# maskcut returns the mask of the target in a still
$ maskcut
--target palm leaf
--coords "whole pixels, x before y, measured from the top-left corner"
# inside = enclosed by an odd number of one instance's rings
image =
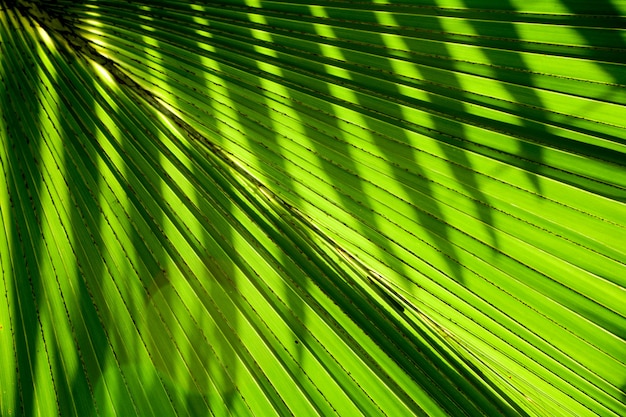
[[[449,415],[617,416],[626,414],[626,245],[626,31],[626,4],[620,0],[543,2],[501,1],[317,1],[131,2],[116,0],[4,1],[0,15],[0,161],[2,170],[0,263],[5,296],[0,306],[0,409],[2,415],[122,416]]]

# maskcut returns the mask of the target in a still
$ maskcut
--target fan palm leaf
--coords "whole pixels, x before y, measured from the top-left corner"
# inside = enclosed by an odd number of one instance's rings
[[[0,225],[7,239],[0,239],[3,297],[0,308],[0,413],[4,416],[186,416],[431,415],[620,416],[626,412],[626,4],[621,0],[504,1],[232,1],[4,0],[0,14]]]

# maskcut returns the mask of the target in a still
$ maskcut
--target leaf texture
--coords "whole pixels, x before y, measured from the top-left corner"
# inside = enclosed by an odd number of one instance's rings
[[[0,14],[0,224],[7,239],[0,239],[3,297],[0,307],[0,412],[1,416],[412,416],[625,416],[626,412],[626,3],[620,0],[534,2],[530,1],[264,1],[4,0]]]

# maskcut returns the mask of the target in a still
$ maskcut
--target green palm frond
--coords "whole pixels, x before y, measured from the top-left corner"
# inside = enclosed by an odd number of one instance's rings
[[[2,416],[425,416],[626,416],[626,3],[620,0],[502,1],[297,1],[234,0],[228,1],[6,0],[0,8],[0,224],[7,239],[0,239],[3,300],[0,304],[0,410]]]

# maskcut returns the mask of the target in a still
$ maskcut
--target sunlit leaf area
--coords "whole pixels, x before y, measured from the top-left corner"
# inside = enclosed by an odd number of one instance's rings
[[[0,416],[236,417],[309,416],[462,416],[626,416],[626,0],[226,0],[222,1],[0,0],[0,410]]]

